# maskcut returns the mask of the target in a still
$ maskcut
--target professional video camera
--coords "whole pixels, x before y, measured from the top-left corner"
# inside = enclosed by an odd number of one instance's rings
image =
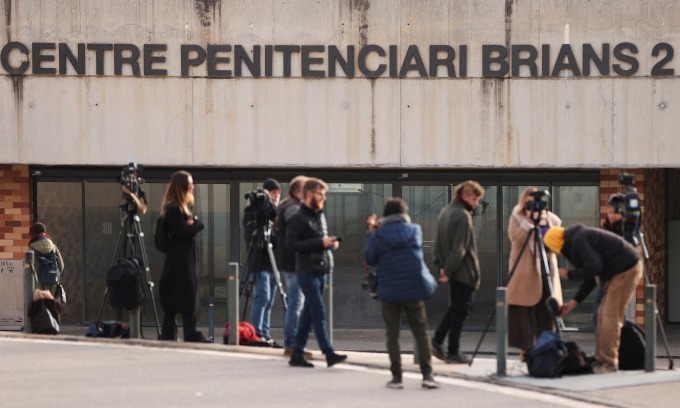
[[[246,193],[244,197],[247,201],[247,211],[253,211],[256,217],[260,219],[273,220],[276,216],[276,208],[272,202],[268,193],[263,189],[259,188],[250,192]]]
[[[624,238],[635,245],[639,245],[640,226],[641,214],[641,206],[640,197],[636,189],[632,186],[635,182],[634,175],[627,173],[622,173],[618,180],[619,184],[625,188],[625,192],[623,194],[623,201],[624,209],[623,214]]]
[[[542,210],[547,210],[550,194],[547,190],[542,191],[537,191],[528,194],[533,198],[531,200],[527,200],[525,206],[525,210],[531,212],[532,216],[532,221],[536,222],[540,218]]]
[[[143,165],[138,165],[134,162],[130,162],[129,164],[123,166],[122,168],[121,175],[117,178],[120,184],[128,189],[130,193],[138,195],[140,189],[140,185],[144,183],[144,179],[140,177],[143,171]]]

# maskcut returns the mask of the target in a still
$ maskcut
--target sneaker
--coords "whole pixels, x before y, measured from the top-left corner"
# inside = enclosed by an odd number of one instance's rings
[[[285,346],[283,355],[287,358],[290,358],[294,352],[294,348],[292,347],[286,347]],[[314,358],[312,353],[308,351],[304,351],[303,355],[305,360],[313,360]]]
[[[446,361],[446,352],[445,352],[442,344],[438,342],[433,338],[431,342],[432,348],[432,355],[437,358],[441,360]]]
[[[300,367],[312,368],[315,366],[307,361],[306,361],[302,355],[297,354],[293,354],[289,361],[289,366]]]
[[[421,384],[422,388],[429,389],[438,389],[440,386],[440,384],[434,380],[434,378],[430,375],[426,375],[424,376]]]
[[[593,363],[592,368],[594,374],[599,374],[612,373],[617,371],[617,368],[612,365],[608,363],[597,361]]]
[[[262,336],[258,342],[257,341],[257,346],[261,347],[265,347],[278,348],[280,349],[284,347],[281,346],[272,339],[266,339]]]
[[[347,355],[343,355],[337,354],[335,352],[331,352],[326,355],[327,366],[330,367],[336,364],[343,362],[347,359]]]
[[[450,353],[446,356],[445,362],[448,364],[469,364],[470,360],[468,356],[461,352],[459,352],[454,354]]]
[[[403,383],[402,383],[401,379],[398,379],[394,378],[386,384],[386,387],[390,389],[404,389]]]

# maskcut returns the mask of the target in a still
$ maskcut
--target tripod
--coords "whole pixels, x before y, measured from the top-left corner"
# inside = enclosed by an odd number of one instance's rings
[[[287,295],[283,287],[281,280],[281,276],[277,266],[271,241],[272,225],[272,221],[268,220],[264,226],[258,227],[249,244],[245,265],[240,280],[240,294],[245,298],[241,321],[245,321],[248,307],[252,293],[254,284],[260,272],[261,258],[265,249],[269,257],[272,267],[272,272],[283,304],[284,310],[287,310]]]
[[[549,296],[545,300],[547,308],[552,314],[557,332],[561,339],[564,326],[563,321],[559,314],[559,305],[556,298],[554,298],[551,274],[550,268],[548,263],[546,250],[543,241],[543,235],[538,224],[540,218],[540,212],[535,212],[539,217],[532,217],[535,226],[528,232],[524,242],[511,269],[505,284],[506,288],[518,265],[522,255],[526,249],[531,238],[534,237],[534,254],[538,254],[540,257],[541,276],[543,287],[548,289]],[[474,359],[477,354],[485,336],[496,314],[496,308],[494,308],[488,320],[482,335],[470,360],[469,365],[470,367]]]
[[[119,259],[130,257],[137,257],[141,259],[142,264],[145,274],[146,284],[151,300],[154,315],[158,338],[160,338],[161,334],[159,321],[153,289],[154,285],[151,279],[147,255],[143,240],[144,234],[141,230],[140,219],[137,213],[137,207],[133,202],[129,201],[119,207],[121,216],[121,227],[112,263],[113,266]],[[101,321],[102,314],[108,297],[108,286],[105,290],[103,299],[97,321]],[[120,319],[121,310],[119,308],[118,313]]]

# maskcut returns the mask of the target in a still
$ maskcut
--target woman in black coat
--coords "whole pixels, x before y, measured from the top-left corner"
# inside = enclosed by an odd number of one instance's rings
[[[164,265],[159,287],[161,304],[164,314],[161,340],[176,340],[177,330],[175,319],[176,314],[181,314],[183,323],[184,341],[191,342],[209,342],[202,334],[196,330],[197,290],[197,247],[195,239],[196,234],[204,228],[204,224],[191,212],[194,203],[192,175],[185,171],[178,171],[172,175],[162,200],[161,214],[169,238]]]

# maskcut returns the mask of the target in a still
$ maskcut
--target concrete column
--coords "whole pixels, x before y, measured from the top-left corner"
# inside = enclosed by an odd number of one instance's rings
[[[134,308],[129,311],[129,318],[130,338],[141,338],[141,305]]]
[[[25,251],[24,262],[24,330],[27,334],[32,332],[31,325],[31,318],[29,317],[28,310],[33,298],[33,293],[35,289],[35,280],[32,266],[34,262],[34,250]]]

